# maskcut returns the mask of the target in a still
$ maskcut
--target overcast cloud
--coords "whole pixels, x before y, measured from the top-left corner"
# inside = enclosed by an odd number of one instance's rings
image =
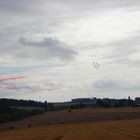
[[[139,96],[140,88],[140,80],[139,76],[140,66],[140,0],[69,0],[55,0],[51,1],[47,0],[0,0],[0,98],[6,97],[8,98],[29,99],[55,101],[62,101],[77,97],[91,97],[95,96],[100,97],[112,97],[123,98],[129,96],[133,98]],[[97,69],[93,66],[93,62],[97,63],[101,66]]]

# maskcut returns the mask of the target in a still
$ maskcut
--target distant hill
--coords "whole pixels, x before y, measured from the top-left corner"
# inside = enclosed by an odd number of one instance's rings
[[[31,100],[23,100],[9,99],[4,98],[0,99],[0,104],[1,108],[3,106],[9,107],[10,106],[25,106],[28,107],[26,106],[30,107],[28,106],[35,107],[44,107],[44,103],[42,102],[35,101]]]
[[[43,109],[40,109],[43,107],[44,108],[44,103],[40,102],[32,101],[30,100],[26,101],[28,100],[23,100],[7,99],[0,99],[0,123],[3,123],[13,121],[21,120],[27,117],[39,114],[42,114],[46,111]],[[26,109],[29,108],[31,109]]]

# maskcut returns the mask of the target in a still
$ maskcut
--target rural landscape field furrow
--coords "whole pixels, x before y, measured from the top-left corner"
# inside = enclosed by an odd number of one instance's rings
[[[140,139],[140,136],[137,135],[130,132],[127,132],[123,130],[121,130],[117,128],[108,128],[109,131],[122,135],[123,135],[133,138]]]
[[[139,119],[140,117],[140,107],[135,108],[125,107],[127,108],[122,108],[114,109],[116,108],[104,109],[83,109],[71,110],[71,112],[68,112],[68,110],[51,112],[44,113],[44,114],[31,117],[25,119],[20,121],[11,122],[2,124],[0,124],[0,129],[12,127],[17,128],[24,128],[28,127],[28,124],[30,124],[33,126],[39,126],[47,124],[60,124],[73,123],[90,122],[114,120],[131,119]]]
[[[0,140],[140,140],[140,119],[137,119],[133,120],[128,120],[108,121],[104,122],[86,123],[74,124],[54,125],[47,125],[38,127],[30,128],[19,129],[3,131],[0,132]],[[135,133],[131,131],[131,130],[135,130]]]

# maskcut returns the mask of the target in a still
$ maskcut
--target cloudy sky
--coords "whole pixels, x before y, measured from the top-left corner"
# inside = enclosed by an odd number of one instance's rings
[[[60,0],[0,0],[0,98],[11,98],[55,101],[66,101],[78,97],[95,97],[125,98],[129,96],[133,98],[140,96],[140,0]]]

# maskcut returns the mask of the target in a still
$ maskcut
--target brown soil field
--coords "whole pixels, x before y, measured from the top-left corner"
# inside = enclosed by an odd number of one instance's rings
[[[46,114],[30,117],[25,119],[21,121],[5,123],[6,124],[0,124],[0,129],[9,128],[9,127],[20,128],[27,128],[30,123],[32,127],[37,126],[47,125],[52,124],[66,124],[75,123],[90,122],[105,121],[112,120],[116,120],[135,119],[140,119],[140,107],[134,108],[130,108],[126,107],[128,108],[118,108],[100,109],[89,109],[77,110],[73,110],[70,112],[67,111],[69,110],[62,111],[50,112],[44,113]]]
[[[140,140],[140,119],[134,119],[130,120],[121,120],[93,122],[83,123],[69,124],[53,125],[49,125],[39,126],[28,128],[20,128],[12,130],[10,130],[0,131],[0,140]]]

